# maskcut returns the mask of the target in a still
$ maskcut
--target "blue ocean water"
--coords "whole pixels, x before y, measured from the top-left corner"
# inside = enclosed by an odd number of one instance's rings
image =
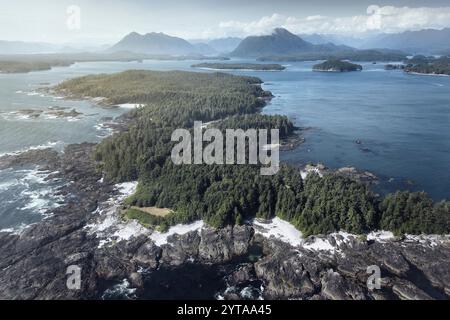
[[[269,114],[286,114],[302,129],[307,142],[295,150],[282,154],[282,159],[292,163],[320,162],[332,168],[350,166],[373,172],[383,180],[377,191],[388,192],[398,188],[427,191],[435,200],[450,199],[450,84],[450,77],[409,75],[399,71],[384,71],[384,64],[365,64],[362,72],[336,74],[311,71],[313,62],[287,63],[287,70],[280,72],[232,71],[233,74],[257,76],[264,81],[264,88],[271,91],[276,96],[263,112]],[[198,61],[144,61],[143,63],[131,62],[101,62],[81,63],[48,71],[25,74],[0,74],[0,154],[9,153],[36,147],[51,146],[61,150],[65,144],[81,142],[97,142],[108,133],[102,126],[108,117],[115,117],[128,110],[122,109],[103,109],[88,101],[69,101],[39,93],[35,89],[56,84],[69,78],[96,73],[111,73],[131,69],[208,71],[194,70],[190,66]],[[52,184],[42,179],[32,167],[22,171],[0,170],[0,230],[38,221],[62,199],[52,196]],[[48,110],[49,107],[62,107],[79,111],[83,114],[76,119],[56,118],[49,117],[27,118],[16,113],[21,109]]]

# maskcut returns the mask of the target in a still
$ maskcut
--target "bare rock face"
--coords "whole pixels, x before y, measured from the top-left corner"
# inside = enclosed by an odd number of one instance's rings
[[[431,297],[423,291],[415,286],[414,284],[406,280],[399,280],[393,285],[392,289],[395,294],[402,300],[431,300]]]
[[[265,297],[273,299],[297,298],[304,299],[360,300],[367,299],[383,300],[388,299],[449,299],[446,287],[449,279],[448,272],[448,243],[434,244],[432,249],[419,241],[415,242],[408,241],[368,242],[363,240],[351,239],[344,245],[339,245],[339,251],[333,252],[324,252],[308,250],[302,247],[293,248],[278,241],[263,239],[259,235],[255,240],[263,244],[266,255],[255,264],[256,275],[265,282]],[[381,269],[380,290],[368,288],[367,282],[371,274],[367,271],[369,266],[377,266]],[[321,238],[332,242],[329,235]]]
[[[221,263],[229,261],[235,257],[241,256],[247,253],[250,246],[254,231],[250,226],[236,226],[219,230],[208,228],[203,229],[201,232],[201,240],[199,246],[199,259],[211,263]]]
[[[229,283],[233,285],[242,283],[254,280],[256,279],[256,275],[254,265],[251,263],[246,263],[248,264],[241,265],[230,275],[227,277]]]
[[[341,275],[331,269],[327,271],[322,279],[322,294],[326,299],[335,300],[366,300],[367,298],[363,288],[359,285],[353,282],[346,279]]]
[[[171,266],[179,266],[189,261],[198,259],[199,249],[199,245],[201,241],[200,235],[196,232],[192,232],[184,235],[175,235],[168,239],[169,240],[169,244],[162,246],[162,254],[161,263]]]
[[[303,265],[303,260],[299,254],[294,251],[285,252],[284,250],[280,250],[271,255],[269,255],[254,264],[257,276],[265,281],[266,287],[265,293],[267,297],[274,299],[287,298],[305,298],[312,295],[316,290],[316,288],[312,282],[309,274]]]
[[[157,269],[161,255],[162,250],[151,242],[146,242],[140,246],[131,259],[131,262],[136,265],[143,266],[150,269]]]
[[[99,183],[100,176],[90,155],[95,146],[90,144],[68,146],[64,154],[56,155],[52,153],[45,157],[40,154],[36,161],[45,169],[60,172],[60,178],[71,182],[62,191],[66,197],[65,205],[55,209],[51,218],[28,228],[19,235],[0,233],[0,299],[94,299],[102,296],[101,283],[105,281],[119,282],[125,279],[136,289],[145,288],[145,273],[156,273],[161,266],[176,273],[176,267],[189,263],[220,266],[227,263],[233,265],[232,269],[222,269],[220,276],[236,286],[252,281],[262,282],[264,298],[279,299],[309,299],[313,300],[330,299],[343,300],[378,299],[450,299],[450,241],[437,242],[427,239],[397,239],[393,241],[368,241],[350,236],[345,239],[340,235],[318,236],[314,238],[329,243],[335,250],[319,250],[303,245],[295,247],[275,239],[268,239],[256,233],[251,225],[230,227],[219,230],[207,227],[184,235],[169,236],[168,243],[159,247],[146,235],[134,236],[129,239],[102,246],[97,238],[86,230],[99,203],[108,200],[115,191],[109,182]],[[81,289],[72,291],[67,285],[67,269],[75,265],[81,269]],[[368,266],[378,266],[381,271],[381,290],[368,290]],[[0,165],[27,163],[32,160],[25,156],[18,159],[11,158],[0,160]],[[242,257],[248,257],[255,246],[260,247],[263,255],[241,262]],[[229,299],[238,299],[239,295],[232,293],[224,296]]]
[[[398,276],[406,275],[410,268],[408,263],[403,256],[400,249],[390,244],[383,243],[379,243],[375,242],[369,248],[369,254],[375,259],[377,264],[384,267],[390,272]]]
[[[437,288],[448,296],[450,296],[450,243],[445,243],[437,247],[432,247],[412,245],[407,245],[402,248],[402,253],[409,262],[417,268],[416,273],[417,271],[422,272],[427,281],[429,281],[430,285]]]

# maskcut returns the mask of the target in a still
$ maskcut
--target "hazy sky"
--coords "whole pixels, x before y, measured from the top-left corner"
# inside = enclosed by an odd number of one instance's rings
[[[335,33],[350,34],[364,32],[396,32],[413,29],[450,27],[450,0],[290,0],[160,0],[33,0],[0,0],[0,39],[8,40],[38,41],[64,43],[113,43],[131,31],[143,33],[155,31],[188,38],[212,38],[228,36],[243,36],[268,33],[275,27],[283,26],[297,33]],[[77,8],[81,10],[78,24]]]

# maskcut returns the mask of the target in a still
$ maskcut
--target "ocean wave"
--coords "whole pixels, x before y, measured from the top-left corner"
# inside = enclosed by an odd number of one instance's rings
[[[30,227],[33,224],[29,224],[21,223],[20,225],[13,227],[6,228],[2,229],[0,229],[0,233],[7,233],[15,235],[19,235],[23,233],[26,229]]]
[[[23,110],[4,112],[0,112],[0,117],[7,121],[25,121],[48,120],[65,120],[71,122],[80,120],[84,116],[74,109],[71,111],[63,111],[64,109],[59,110],[55,110],[50,107],[46,109]]]
[[[1,182],[0,185],[0,191],[5,191],[18,184],[20,182],[17,180],[7,180],[9,181]]]
[[[110,198],[107,202],[101,203],[94,213],[94,214],[98,215],[97,221],[84,227],[89,233],[95,235],[99,240],[99,249],[115,241],[119,242],[124,240],[128,240],[139,235],[145,235],[149,233],[149,230],[140,225],[137,221],[123,221],[119,215],[120,207],[124,200],[135,192],[137,187],[137,182],[128,182],[115,185],[115,188],[119,194]]]
[[[61,141],[50,141],[48,142],[40,145],[32,146],[15,151],[12,152],[0,153],[0,157],[9,156],[16,156],[29,151],[37,150],[41,150],[51,148],[58,149],[60,149],[56,147],[61,147],[61,150],[65,143]]]
[[[126,279],[125,278],[122,282],[117,284],[112,287],[105,290],[102,296],[102,299],[107,300],[114,299],[135,299],[136,297],[135,292],[136,294],[136,289],[130,287],[130,282]]]
[[[44,218],[48,217],[51,210],[60,207],[60,203],[64,201],[64,197],[57,194],[61,186],[58,179],[50,179],[51,175],[57,174],[59,172],[41,171],[37,169],[30,170],[21,178],[21,183],[26,187],[20,194],[21,199],[27,199],[26,204],[19,208],[18,209],[22,211],[32,211],[41,214]]]
[[[102,134],[97,135],[98,138],[105,138],[111,135],[114,131],[109,125],[113,124],[113,122],[102,122],[104,123],[99,123],[94,126],[95,129],[101,133]]]
[[[31,217],[28,221],[36,221],[36,215],[40,215],[40,219],[46,219],[51,216],[53,210],[61,206],[65,198],[58,193],[63,184],[62,180],[52,176],[58,173],[57,171],[43,171],[36,168],[27,170],[12,170],[7,172],[8,177],[13,174],[14,178],[10,178],[0,184],[0,189],[7,194],[9,200],[7,201],[8,207],[14,206],[18,213]],[[22,231],[33,223],[26,224],[22,222],[18,225],[2,229],[0,232],[17,233]],[[0,206],[5,204],[4,201]]]

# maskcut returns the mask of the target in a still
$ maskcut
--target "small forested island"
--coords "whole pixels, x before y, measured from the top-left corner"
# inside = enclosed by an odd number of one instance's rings
[[[351,63],[346,61],[336,60],[328,60],[324,62],[313,66],[313,71],[330,72],[343,72],[362,71],[362,68],[363,69],[361,65]]]
[[[281,71],[287,68],[279,64],[265,64],[243,63],[234,63],[236,64],[228,63],[202,63],[198,64],[195,64],[190,67],[197,68],[217,69],[222,70],[245,70],[266,71]]]
[[[433,75],[450,75],[450,57],[440,57],[440,58],[420,56],[416,56],[411,59],[406,61],[407,64],[405,68],[404,67],[405,72],[410,73],[424,74]]]
[[[298,168],[283,165],[278,174],[271,176],[260,176],[260,165],[174,165],[170,157],[172,147],[171,134],[175,129],[184,128],[191,130],[195,120],[207,122],[214,121],[217,128],[280,128],[282,137],[292,133],[294,126],[286,117],[256,114],[266,105],[263,97],[271,96],[260,87],[262,80],[252,77],[239,77],[222,73],[205,74],[184,72],[127,71],[117,74],[88,76],[63,82],[55,89],[63,93],[80,97],[104,97],[115,103],[140,103],[146,106],[130,112],[129,129],[104,140],[96,147],[95,158],[107,179],[118,183],[139,180],[137,192],[126,200],[125,217],[141,220],[144,225],[165,230],[174,224],[191,222],[201,219],[211,226],[218,228],[242,224],[253,218],[271,219],[276,216],[290,222],[306,235],[323,234],[341,230],[357,234],[365,233],[374,230],[390,230],[397,234],[405,233],[418,234],[441,234],[449,232],[449,202],[435,204],[425,193],[401,192],[382,198],[371,192],[367,186],[352,179],[335,174],[330,174],[323,177],[313,173],[303,179]],[[326,70],[332,69],[359,70],[358,66],[345,62],[325,63]],[[151,215],[149,210],[154,207],[164,209],[165,214]]]
[[[0,60],[0,73],[28,73],[34,71],[43,71],[52,69],[53,67],[64,66],[69,66],[75,62],[68,60],[50,60],[42,61],[36,60],[32,61],[20,60]]]

